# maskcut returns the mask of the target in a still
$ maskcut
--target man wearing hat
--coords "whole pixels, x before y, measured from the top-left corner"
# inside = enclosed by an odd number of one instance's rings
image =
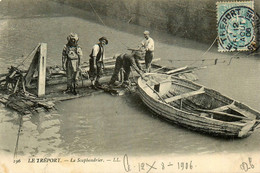
[[[145,38],[141,43],[140,49],[144,49],[145,51],[145,59],[146,71],[148,72],[152,71],[150,70],[152,61],[154,56],[154,41],[150,36],[150,35],[149,31],[144,31],[144,36]]]
[[[142,70],[143,71],[140,65],[139,60],[141,60],[142,56],[141,52],[139,51],[135,51],[130,54],[122,54],[118,55],[115,57],[113,57],[117,59],[116,60],[114,72],[109,83],[110,86],[112,86],[118,78],[118,74],[119,74],[121,68],[123,68],[124,72],[124,80],[123,84],[125,85],[129,85],[129,77],[131,70],[131,66],[135,71],[136,69],[137,73],[141,75]]]
[[[104,66],[103,61],[103,60],[105,57],[105,51],[104,46],[108,44],[108,41],[106,37],[102,37],[99,39],[99,43],[95,44],[92,49],[90,56],[89,54],[90,58],[89,62],[90,68],[89,72],[91,83],[91,87],[94,89],[101,86],[100,82],[99,84],[99,79],[101,78],[103,71]]]
[[[83,55],[82,51],[79,45],[78,46],[78,41],[79,39],[77,34],[75,33],[71,33],[67,38],[67,44],[65,45],[64,46],[62,53],[62,66],[65,71],[66,69],[67,81],[67,90],[66,88],[65,92],[70,92],[76,95],[77,94],[76,89],[76,84],[78,76],[80,61]]]

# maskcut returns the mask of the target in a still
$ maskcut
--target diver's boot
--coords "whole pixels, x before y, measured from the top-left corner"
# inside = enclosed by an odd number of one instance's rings
[[[95,82],[93,81],[91,81],[91,85],[90,88],[95,90],[99,90],[98,89],[95,85]]]
[[[101,87],[102,85],[98,82],[100,81],[96,81],[95,84],[96,87]]]
[[[130,86],[130,82],[127,80],[123,82],[122,87],[125,88],[129,87]]]
[[[67,86],[67,89],[62,91],[64,92],[62,93],[67,93],[71,92],[71,87]]]
[[[77,95],[78,94],[76,90],[76,84],[73,84],[73,89],[72,94]]]

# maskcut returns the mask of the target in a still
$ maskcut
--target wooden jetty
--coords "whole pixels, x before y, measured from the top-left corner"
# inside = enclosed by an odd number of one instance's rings
[[[115,95],[123,95],[127,93],[135,92],[136,85],[135,82],[139,75],[133,71],[130,79],[132,82],[131,86],[125,88],[121,87],[117,87],[113,88],[103,87],[98,90],[90,89],[91,84],[88,73],[89,69],[89,63],[85,62],[81,64],[77,88],[78,94],[74,95],[67,93],[63,93],[67,86],[66,85],[67,80],[66,73],[61,66],[52,66],[46,67],[47,55],[47,44],[43,43],[39,43],[27,58],[31,57],[32,61],[28,69],[28,70],[17,67],[11,66],[8,73],[4,74],[0,74],[0,102],[23,115],[41,112],[45,111],[49,111],[55,108],[55,102],[69,100],[101,93],[106,92]],[[183,78],[193,80],[197,80],[196,75],[192,72],[198,68],[194,67],[190,67],[172,68],[159,65],[158,63],[161,59],[153,59],[152,71],[159,73],[169,74]],[[105,67],[103,76],[99,81],[104,84],[108,83],[113,72],[116,59],[109,57],[104,60]],[[144,61],[140,61],[141,65],[144,64]],[[119,81],[123,80],[119,75]]]

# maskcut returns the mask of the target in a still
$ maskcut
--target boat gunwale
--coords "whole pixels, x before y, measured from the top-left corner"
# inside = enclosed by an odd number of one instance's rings
[[[152,98],[152,99],[158,103],[159,102],[164,104],[162,105],[169,107],[171,109],[173,108],[176,112],[180,112],[184,114],[188,114],[195,117],[206,120],[211,121],[218,122],[216,123],[221,123],[220,125],[224,123],[229,125],[231,124],[237,126],[243,126],[247,123],[245,122],[240,122],[241,121],[234,122],[222,121],[220,120],[207,117],[199,116],[201,115],[190,112],[185,111],[177,108],[173,106],[168,103],[165,103],[158,99],[156,99]],[[145,93],[150,99],[151,97],[144,91],[142,92]],[[241,124],[239,124],[237,122],[243,123]]]

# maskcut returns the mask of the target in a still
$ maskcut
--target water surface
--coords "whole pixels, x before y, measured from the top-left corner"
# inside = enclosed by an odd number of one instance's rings
[[[216,153],[234,153],[259,151],[260,134],[258,130],[249,137],[241,140],[226,140],[194,132],[169,123],[160,119],[151,113],[136,94],[118,97],[114,97],[107,94],[102,94],[88,97],[57,103],[57,111],[35,115],[23,118],[17,153],[19,155],[41,156],[60,155],[64,156],[75,154],[79,155],[114,154],[120,154],[129,153],[137,155],[164,154],[196,154],[200,155]],[[92,46],[97,42],[98,38],[104,35],[108,37],[107,56],[112,56],[116,53],[127,52],[126,47],[135,47],[142,39],[142,33],[145,28],[106,18],[101,18],[109,25],[104,27],[92,12],[87,12],[63,5],[48,1],[34,1],[33,8],[30,1],[25,1],[20,7],[17,1],[10,2],[4,1],[1,4],[0,37],[0,72],[4,73],[9,65],[19,65],[35,46],[41,42],[46,42],[48,46],[48,65],[61,64],[61,52],[67,36],[71,31],[79,34],[80,42],[84,55],[83,61],[87,61]],[[199,83],[215,89],[260,111],[260,82],[259,78],[260,70],[260,61],[259,56],[253,57],[239,52],[239,59],[232,58],[231,65],[227,65],[234,53],[218,53],[215,46],[208,53],[202,56],[210,45],[202,44],[172,36],[158,31],[151,31],[152,35],[156,42],[156,49],[155,56],[162,59],[161,64],[178,67],[191,64],[195,66],[207,66],[207,68],[195,72],[199,78]],[[1,152],[12,155],[14,154],[19,126],[19,115],[1,105],[0,110],[0,148]],[[16,7],[16,10],[5,10],[7,5]],[[24,68],[28,67],[30,59],[25,62]],[[215,59],[219,59],[218,64],[214,65]],[[119,29],[108,27],[115,26]],[[29,9],[24,12],[24,8]]]

